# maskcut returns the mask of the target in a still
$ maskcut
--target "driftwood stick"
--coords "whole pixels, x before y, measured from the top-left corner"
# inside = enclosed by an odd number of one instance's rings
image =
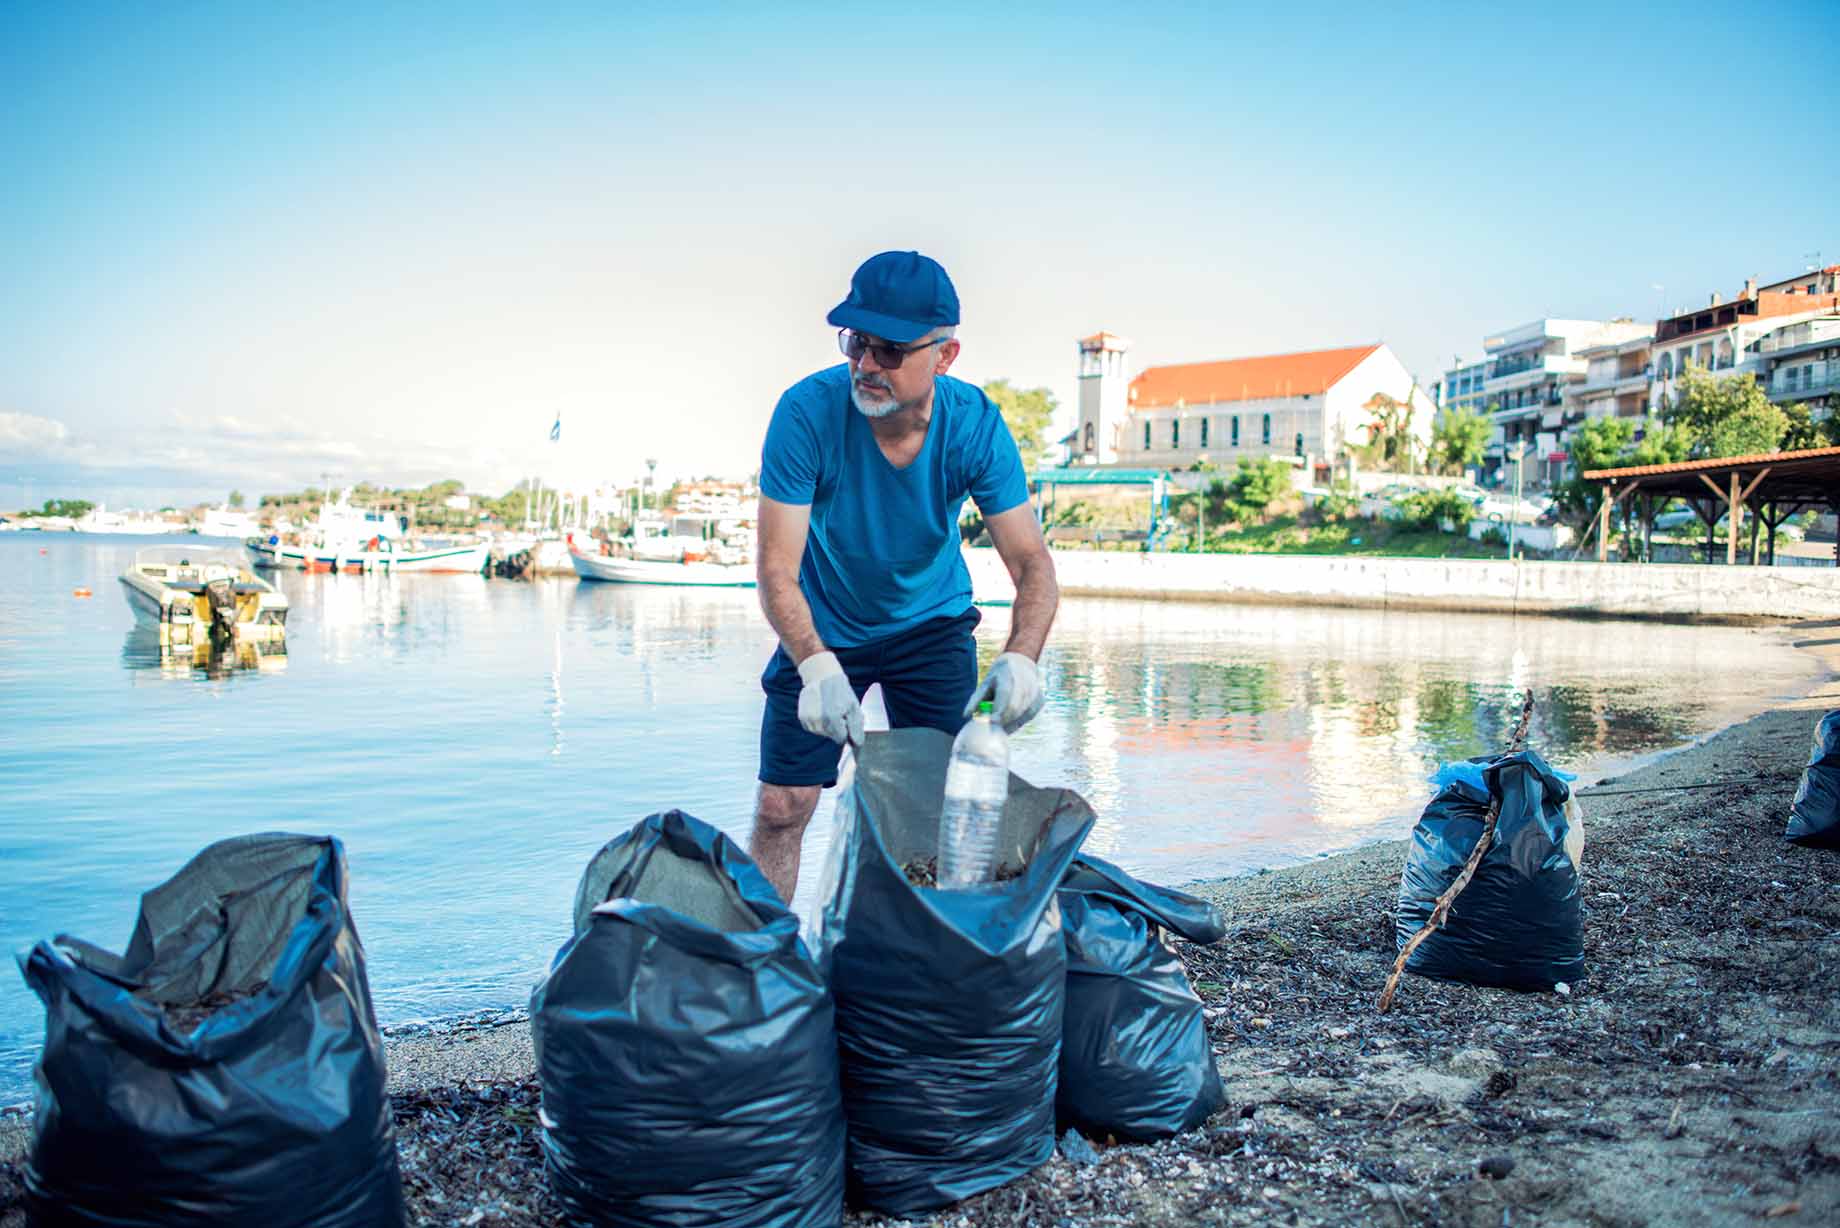
[[[1410,938],[1400,952],[1378,1002],[1378,1011],[1384,1013],[1390,1010],[1398,985],[1412,952],[1444,923],[1456,899],[1467,886],[1492,843],[1500,813],[1500,800],[1492,799],[1476,844],[1458,877],[1438,899],[1424,926]],[[1533,704],[1533,693],[1528,689],[1524,694],[1522,710],[1506,752],[1513,753],[1522,749],[1530,722]]]

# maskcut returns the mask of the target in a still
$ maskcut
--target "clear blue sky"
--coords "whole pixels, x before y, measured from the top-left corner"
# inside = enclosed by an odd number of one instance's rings
[[[15,0],[0,13],[0,502],[99,493],[117,503],[283,488],[318,476],[422,481],[448,473],[499,488],[537,464],[565,483],[631,475],[652,455],[666,472],[750,472],[776,394],[837,355],[823,317],[864,255],[913,246],[946,262],[964,300],[962,375],[1074,391],[1074,338],[1104,327],[1133,339],[1132,366],[1386,340],[1424,380],[1487,332],[1539,317],[1645,316],[1840,257],[1840,203],[1832,163],[1840,9],[1834,2],[1705,8],[1549,5],[1509,11],[1206,5],[999,6],[410,5],[88,4]]]

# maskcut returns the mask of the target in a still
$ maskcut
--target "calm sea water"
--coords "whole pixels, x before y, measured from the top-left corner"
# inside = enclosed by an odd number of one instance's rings
[[[567,930],[577,873],[601,844],[653,810],[677,806],[745,839],[756,766],[760,671],[774,644],[751,592],[425,577],[280,576],[293,605],[285,668],[220,674],[161,663],[156,644],[138,634],[116,578],[147,539],[5,533],[0,553],[0,939],[10,951],[64,931],[119,949],[129,937],[139,897],[211,840],[261,829],[332,833],[345,840],[378,1009],[387,1023],[521,1004]],[[1425,778],[1440,760],[1480,753],[1502,741],[1523,685],[1539,694],[1532,744],[1560,765],[1583,772],[1688,741],[1808,685],[1814,666],[1769,633],[1732,629],[1432,614],[1068,600],[1044,660],[1049,706],[1014,742],[1015,769],[1035,782],[1077,788],[1102,816],[1088,848],[1171,884],[1245,872],[1405,833],[1428,793]],[[17,975],[0,978],[0,1104],[26,1099],[43,1012]],[[1009,611],[989,608],[980,636],[986,660],[999,650]],[[807,842],[805,885],[816,880],[828,803]]]

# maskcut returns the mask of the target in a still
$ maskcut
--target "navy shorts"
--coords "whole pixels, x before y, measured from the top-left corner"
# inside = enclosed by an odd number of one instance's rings
[[[955,735],[964,723],[963,709],[977,686],[977,659],[974,631],[982,615],[973,607],[961,615],[931,620],[897,636],[852,648],[833,649],[859,701],[869,687],[879,683],[891,728],[930,727]],[[776,650],[760,680],[766,699],[761,729],[759,781],[782,786],[834,786],[843,747],[826,737],[808,732],[799,722],[797,710],[802,683],[795,664],[782,647]]]

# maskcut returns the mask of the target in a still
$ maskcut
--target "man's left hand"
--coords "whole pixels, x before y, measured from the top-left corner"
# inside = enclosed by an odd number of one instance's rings
[[[1021,653],[1007,652],[998,656],[966,707],[964,715],[968,718],[975,712],[979,703],[987,699],[993,703],[993,716],[1000,722],[1007,733],[1013,733],[1034,717],[1043,706],[1045,699],[1036,662]]]

